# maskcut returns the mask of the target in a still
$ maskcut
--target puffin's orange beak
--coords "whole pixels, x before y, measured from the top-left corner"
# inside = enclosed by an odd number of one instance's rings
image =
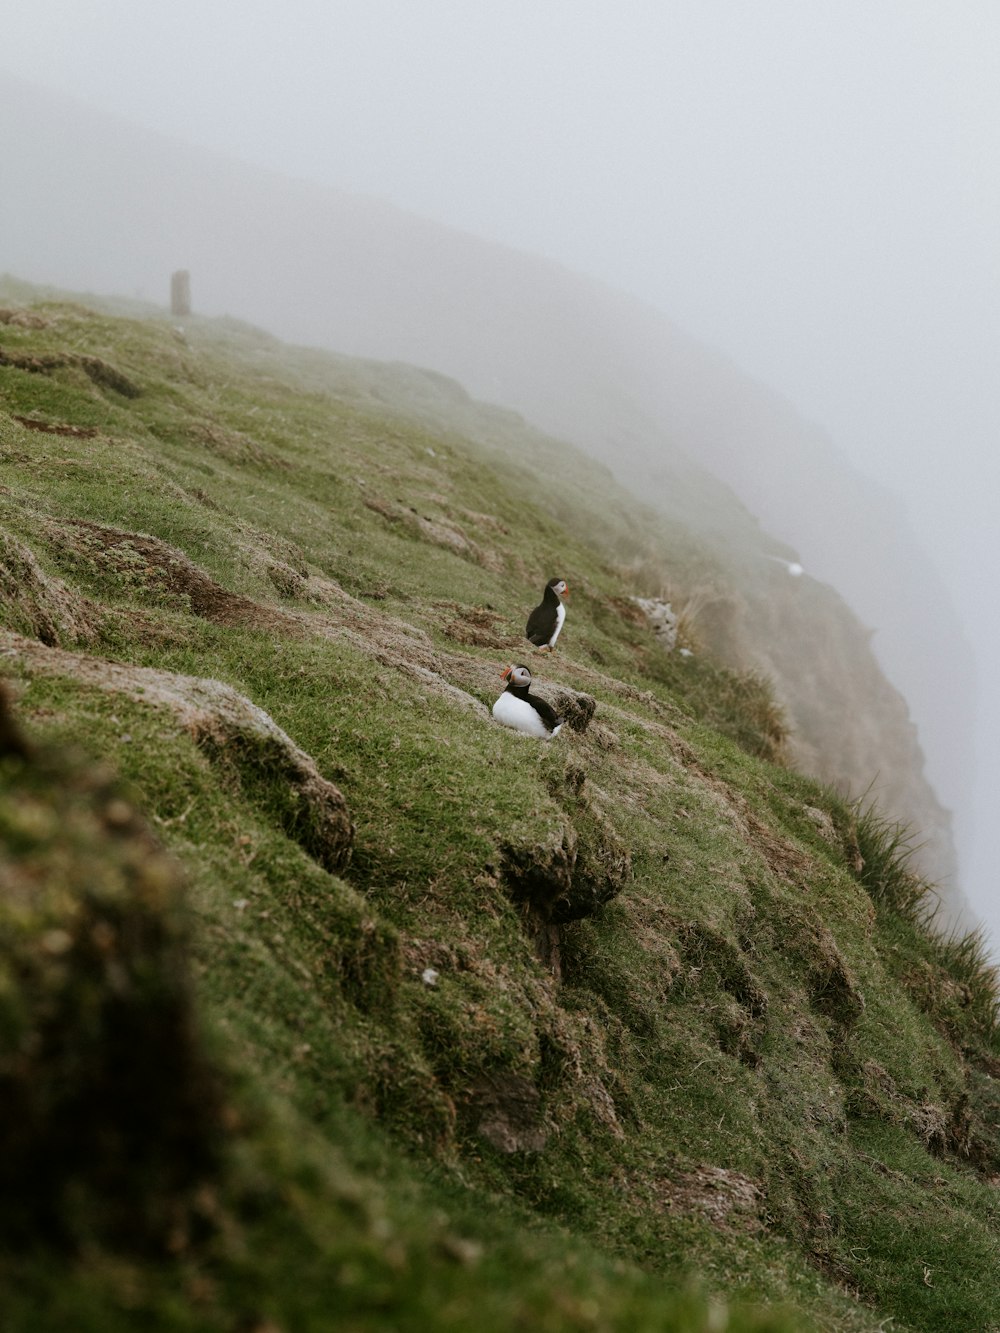
[[[565,588],[564,596],[568,596],[570,594],[570,590],[568,584],[567,584]]]
[[[509,678],[512,668],[508,666],[504,668],[501,674],[501,678],[505,679]]]

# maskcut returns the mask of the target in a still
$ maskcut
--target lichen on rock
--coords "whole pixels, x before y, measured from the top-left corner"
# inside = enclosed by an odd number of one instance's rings
[[[668,652],[672,652],[676,646],[678,635],[678,616],[669,603],[659,599],[633,597],[632,599],[642,612],[658,643]]]

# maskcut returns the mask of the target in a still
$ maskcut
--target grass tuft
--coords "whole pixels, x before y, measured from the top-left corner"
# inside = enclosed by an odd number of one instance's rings
[[[937,910],[933,887],[912,870],[910,864],[919,849],[914,832],[908,825],[885,816],[873,801],[865,806],[863,797],[856,807],[856,835],[862,863],[858,876],[877,909],[893,913],[911,922],[929,923]]]

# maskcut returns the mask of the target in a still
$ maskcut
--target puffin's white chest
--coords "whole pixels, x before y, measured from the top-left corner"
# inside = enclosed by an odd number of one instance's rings
[[[556,621],[554,630],[549,642],[549,647],[554,647],[562,629],[566,614],[565,608],[561,600],[556,609]]]
[[[501,723],[525,734],[541,739],[548,739],[559,731],[561,723],[549,732],[535,708],[527,701],[505,691],[495,702],[492,709],[493,716]]]

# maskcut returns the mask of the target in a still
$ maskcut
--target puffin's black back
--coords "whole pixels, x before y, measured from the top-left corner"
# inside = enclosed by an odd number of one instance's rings
[[[542,602],[530,613],[526,626],[525,636],[536,646],[542,646],[548,643],[556,627],[559,598],[550,582],[545,589]]]
[[[553,730],[562,720],[548,702],[541,698],[529,695],[525,692],[528,702],[532,705],[549,731]]]

